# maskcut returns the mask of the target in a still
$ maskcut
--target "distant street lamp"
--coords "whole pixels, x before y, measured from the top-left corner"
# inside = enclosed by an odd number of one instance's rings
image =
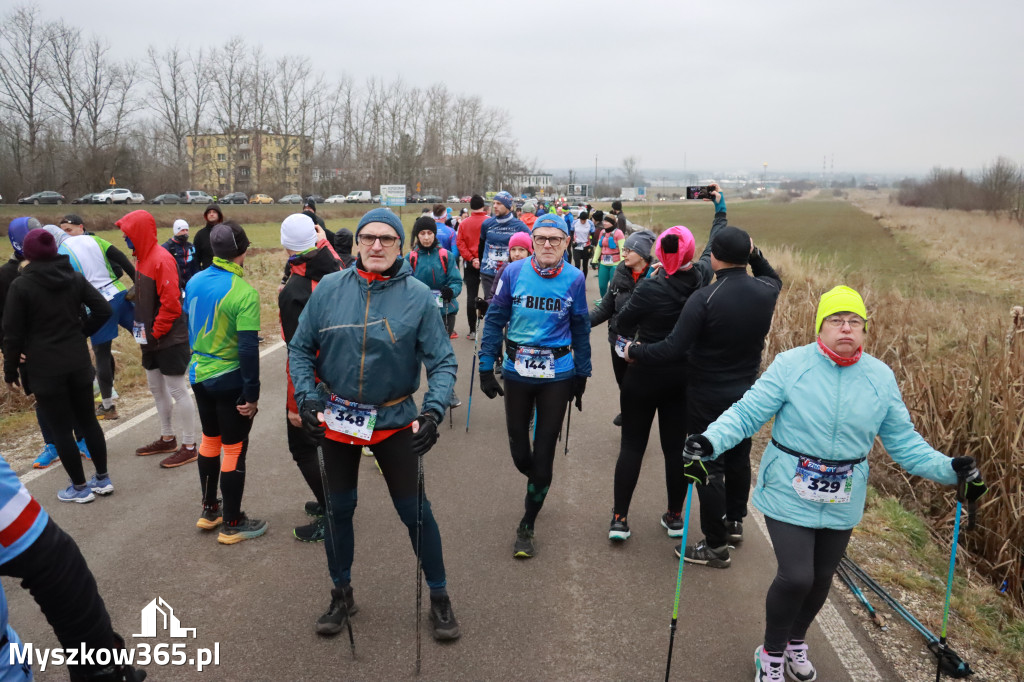
[[[763,190],[767,195],[766,175],[768,163],[764,161],[763,166],[763,177],[762,182]]]

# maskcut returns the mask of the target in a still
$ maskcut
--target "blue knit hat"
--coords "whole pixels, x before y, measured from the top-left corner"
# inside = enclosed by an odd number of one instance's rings
[[[33,217],[18,217],[11,221],[8,228],[8,236],[17,259],[20,260],[23,258],[23,243],[29,231],[42,227],[40,221]]]
[[[374,208],[369,211],[360,219],[355,232],[355,236],[358,240],[359,233],[364,226],[371,223],[377,222],[386,224],[393,228],[398,235],[400,248],[404,247],[405,235],[405,229],[398,215],[386,208]]]
[[[533,230],[534,231],[538,228],[555,228],[568,235],[568,226],[565,220],[552,214],[546,214],[538,218],[534,223]]]
[[[501,191],[496,194],[493,200],[502,204],[507,208],[511,210],[513,202],[513,197],[509,192],[505,191]]]

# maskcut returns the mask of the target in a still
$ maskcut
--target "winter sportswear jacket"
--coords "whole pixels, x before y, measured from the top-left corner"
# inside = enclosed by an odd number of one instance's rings
[[[456,237],[459,253],[466,262],[471,264],[472,260],[480,257],[480,234],[482,224],[488,217],[484,210],[471,212],[469,216],[460,222]]]
[[[408,262],[398,259],[386,278],[375,277],[369,282],[355,267],[325,276],[312,294],[300,318],[298,327],[289,344],[289,365],[297,403],[301,406],[306,400],[324,400],[314,384],[314,372],[330,391],[344,399],[378,406],[376,429],[395,429],[407,427],[420,413],[430,411],[440,420],[447,408],[455,380],[457,364],[447,332],[433,296],[425,285],[414,278]],[[422,363],[427,369],[428,387],[421,409],[417,410],[413,396],[419,387]],[[402,402],[387,406],[382,405],[407,396]]]
[[[444,286],[451,288],[453,293],[452,299],[446,303],[442,302],[442,306],[436,306],[442,315],[457,313],[459,309],[458,296],[461,292],[463,287],[463,280],[461,274],[455,264],[455,256],[451,253],[446,251],[445,256],[447,263],[443,263],[438,243],[435,239],[434,245],[428,249],[417,244],[414,250],[416,254],[414,267],[412,252],[406,257],[413,270],[413,277],[423,283],[433,292],[438,291]]]
[[[105,298],[83,276],[72,268],[68,256],[58,255],[52,259],[32,262],[23,267],[20,275],[11,283],[6,300],[3,319],[4,339],[4,371],[6,375],[17,372],[21,354],[26,355],[26,369],[29,376],[54,377],[92,366],[92,360],[86,339],[100,329],[112,314],[112,308]]]
[[[649,265],[636,279],[632,270],[622,261],[616,268],[611,282],[604,297],[589,313],[592,328],[608,320],[608,336],[609,342],[614,343],[619,335],[619,327],[617,321],[618,313],[625,307],[638,284],[644,280],[650,272]]]
[[[79,235],[64,239],[59,245],[58,252],[69,256],[72,267],[83,274],[86,278],[109,302],[120,292],[126,290],[126,286],[119,279],[126,271],[134,283],[136,276],[135,268],[125,254],[107,241],[94,235]]]
[[[455,230],[443,221],[439,221],[435,219],[436,228],[436,236],[435,243],[443,247],[451,253],[453,257],[453,264],[457,261],[460,255],[459,249],[457,243],[457,234]]]
[[[532,232],[533,227],[538,217],[536,214],[528,213],[523,213],[519,219],[528,227],[528,229]]]
[[[326,240],[321,240],[314,249],[289,258],[290,270],[290,277],[278,295],[279,312],[283,338],[286,344],[290,342],[298,326],[300,316],[310,297],[322,278],[342,269],[342,264],[330,247]],[[294,387],[286,365],[287,383],[287,392],[286,399],[288,411],[299,412],[294,396]]]
[[[2,322],[4,310],[4,305],[9,288],[14,279],[20,275],[20,269],[24,261],[17,259],[14,255],[0,268],[0,322]],[[4,337],[2,329],[2,324],[0,324],[0,348],[2,348]]]
[[[617,265],[621,260],[621,250],[625,241],[625,236],[621,230],[616,229],[611,231],[605,230],[598,231],[597,244],[598,248],[596,249],[592,262],[608,266],[613,265]],[[613,263],[605,263],[605,257],[610,257]]]
[[[711,255],[711,245],[715,237],[728,223],[724,201],[720,210],[716,211],[709,237],[700,257],[689,270],[677,270],[672,276],[666,276],[665,271],[660,269],[638,284],[626,306],[620,310],[617,319],[619,334],[636,339],[642,343],[655,343],[668,337],[674,328],[684,305],[693,292],[710,283],[714,276],[710,261]],[[635,347],[630,349],[630,356],[634,355]]]
[[[215,256],[212,266],[196,274],[186,286],[186,308],[188,315],[189,342],[193,352],[188,369],[189,382],[193,384],[202,383],[212,390],[232,390],[238,388],[246,402],[258,402],[260,392],[258,334],[260,327],[260,302],[258,292],[243,279],[243,269],[239,264]]]
[[[499,263],[508,261],[509,240],[514,233],[519,232],[530,233],[530,229],[510,212],[502,218],[490,217],[485,220],[481,227],[478,253],[481,263],[481,273],[493,277],[496,272]]]
[[[890,457],[910,473],[949,485],[957,482],[950,458],[933,449],[915,430],[890,367],[865,352],[855,364],[842,368],[824,354],[815,342],[779,354],[754,385],[704,432],[717,456],[752,435],[774,416],[772,439],[788,449],[825,460],[851,461],[867,457],[877,434]],[[867,459],[854,466],[851,499],[848,503],[822,503],[801,499],[792,487],[799,458],[769,443],[762,457],[752,502],[767,516],[784,522],[810,528],[849,529],[861,522],[869,470]]]
[[[145,210],[136,210],[126,215],[115,223],[132,243],[137,261],[136,293],[134,301],[135,321],[144,325],[147,343],[140,345],[143,351],[159,350],[188,342],[187,318],[183,315],[178,266],[173,256],[158,244],[156,225],[153,216]]]
[[[496,291],[486,314],[479,355],[481,367],[492,367],[501,350],[503,330],[507,327],[507,340],[522,346],[552,349],[571,347],[572,352],[555,358],[555,377],[550,379],[520,377],[514,366],[515,352],[504,358],[502,370],[504,378],[532,383],[559,380],[578,376],[591,376],[590,322],[583,273],[560,260],[555,276],[540,275],[535,264],[535,255],[509,264],[502,271]]]
[[[774,309],[783,282],[759,250],[755,250],[750,261],[753,277],[748,276],[745,267],[721,269],[716,272],[716,281],[691,295],[667,338],[656,344],[638,344],[630,349],[630,358],[641,364],[657,364],[687,359],[690,377],[698,388],[701,382],[752,385],[760,369],[764,340],[770,329]]]
[[[179,281],[182,291],[190,278],[198,271],[198,264],[195,247],[193,243],[186,240],[184,243],[180,242],[173,237],[162,244],[162,247],[170,253],[174,258],[178,267],[179,273]]]
[[[211,223],[207,222],[204,227],[197,231],[194,237],[194,244],[196,249],[197,265],[197,270],[203,270],[212,265],[214,256],[210,240],[210,234],[214,225],[218,224],[224,220],[222,211],[219,206],[215,204],[211,204],[204,209],[203,216],[211,210],[216,211],[219,217],[217,223]]]

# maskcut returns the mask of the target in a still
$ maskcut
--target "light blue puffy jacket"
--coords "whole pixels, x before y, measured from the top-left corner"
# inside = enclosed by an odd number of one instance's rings
[[[842,368],[824,355],[815,342],[779,354],[754,385],[704,432],[716,453],[724,452],[755,433],[774,416],[772,439],[792,450],[826,460],[856,460],[867,456],[877,434],[889,455],[909,473],[950,485],[957,480],[949,457],[931,448],[914,428],[890,367],[865,352],[857,363]],[[852,497],[849,503],[823,503],[800,499],[792,485],[799,459],[769,444],[762,457],[753,502],[758,509],[771,518],[808,528],[851,529],[860,522],[864,508],[869,467],[867,460],[855,466]]]

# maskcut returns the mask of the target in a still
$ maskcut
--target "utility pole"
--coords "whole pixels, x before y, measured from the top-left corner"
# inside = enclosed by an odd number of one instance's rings
[[[594,179],[594,184],[592,189],[594,194],[592,195],[596,198],[597,194],[596,192],[596,188],[598,180],[597,176],[598,170],[597,171],[598,165],[598,156],[596,153],[595,156]]]
[[[767,162],[763,162],[763,176],[762,185],[766,196],[767,194],[767,189],[766,178],[767,166],[768,166]]]

